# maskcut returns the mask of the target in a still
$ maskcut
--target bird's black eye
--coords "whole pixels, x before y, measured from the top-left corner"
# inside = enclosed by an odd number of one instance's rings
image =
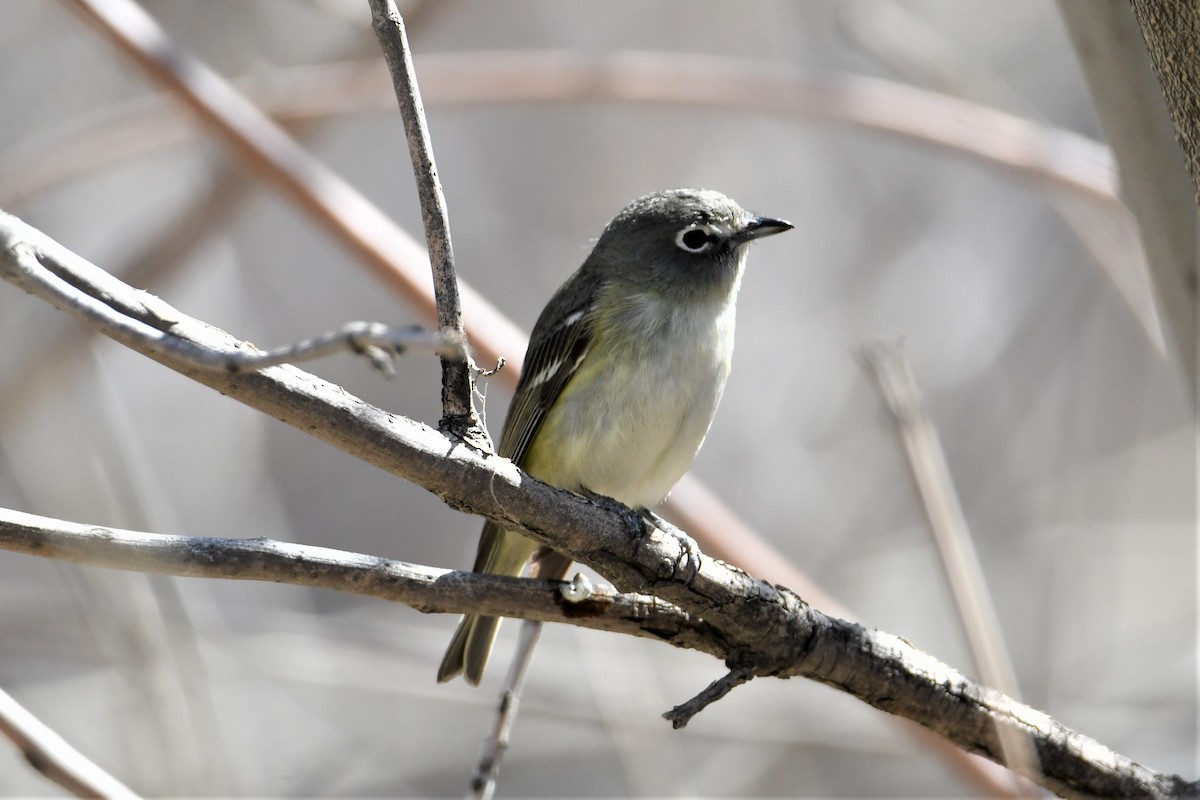
[[[691,253],[703,253],[708,251],[719,239],[708,225],[693,224],[685,228],[678,233],[675,240],[677,246],[681,249]]]

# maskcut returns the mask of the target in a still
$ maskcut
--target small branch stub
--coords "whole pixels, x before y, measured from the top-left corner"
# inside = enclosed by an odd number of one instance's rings
[[[593,586],[587,576],[582,573],[576,573],[574,577],[570,583],[564,583],[560,588],[560,593],[564,600],[569,603],[579,603],[589,599],[593,596],[594,592]]]
[[[686,726],[694,716],[711,704],[721,699],[736,687],[750,681],[754,676],[753,671],[745,668],[735,668],[710,685],[695,697],[663,714],[663,718],[671,722],[674,729],[680,729]]]

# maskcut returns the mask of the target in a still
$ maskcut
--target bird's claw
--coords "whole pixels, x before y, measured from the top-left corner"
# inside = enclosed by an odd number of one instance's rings
[[[584,489],[582,494],[601,507],[620,516],[624,522],[634,546],[633,556],[636,558],[642,546],[654,532],[660,531],[674,538],[678,544],[679,552],[673,562],[663,563],[658,576],[666,580],[682,580],[689,587],[700,572],[702,553],[696,542],[683,531],[654,512],[645,508],[634,510],[609,497]]]
[[[621,517],[630,536],[639,546],[641,542],[649,532],[644,519],[638,512],[610,497],[584,488],[580,493],[593,503],[600,507]]]
[[[656,529],[674,537],[679,545],[679,554],[674,564],[672,577],[676,579],[682,578],[685,585],[690,586],[699,573],[701,565],[702,553],[696,542],[682,530],[654,512],[644,508],[640,514],[642,534],[643,538]]]

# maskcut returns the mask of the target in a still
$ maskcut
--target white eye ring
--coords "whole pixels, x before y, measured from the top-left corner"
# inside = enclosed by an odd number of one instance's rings
[[[675,237],[675,244],[683,251],[694,254],[704,253],[712,249],[719,237],[712,226],[705,224],[692,224],[681,230]]]

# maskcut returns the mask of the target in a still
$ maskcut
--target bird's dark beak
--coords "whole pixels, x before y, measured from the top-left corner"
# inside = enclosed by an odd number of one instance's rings
[[[754,216],[736,236],[738,242],[746,242],[792,230],[794,225],[786,221],[774,218],[759,216]]]

